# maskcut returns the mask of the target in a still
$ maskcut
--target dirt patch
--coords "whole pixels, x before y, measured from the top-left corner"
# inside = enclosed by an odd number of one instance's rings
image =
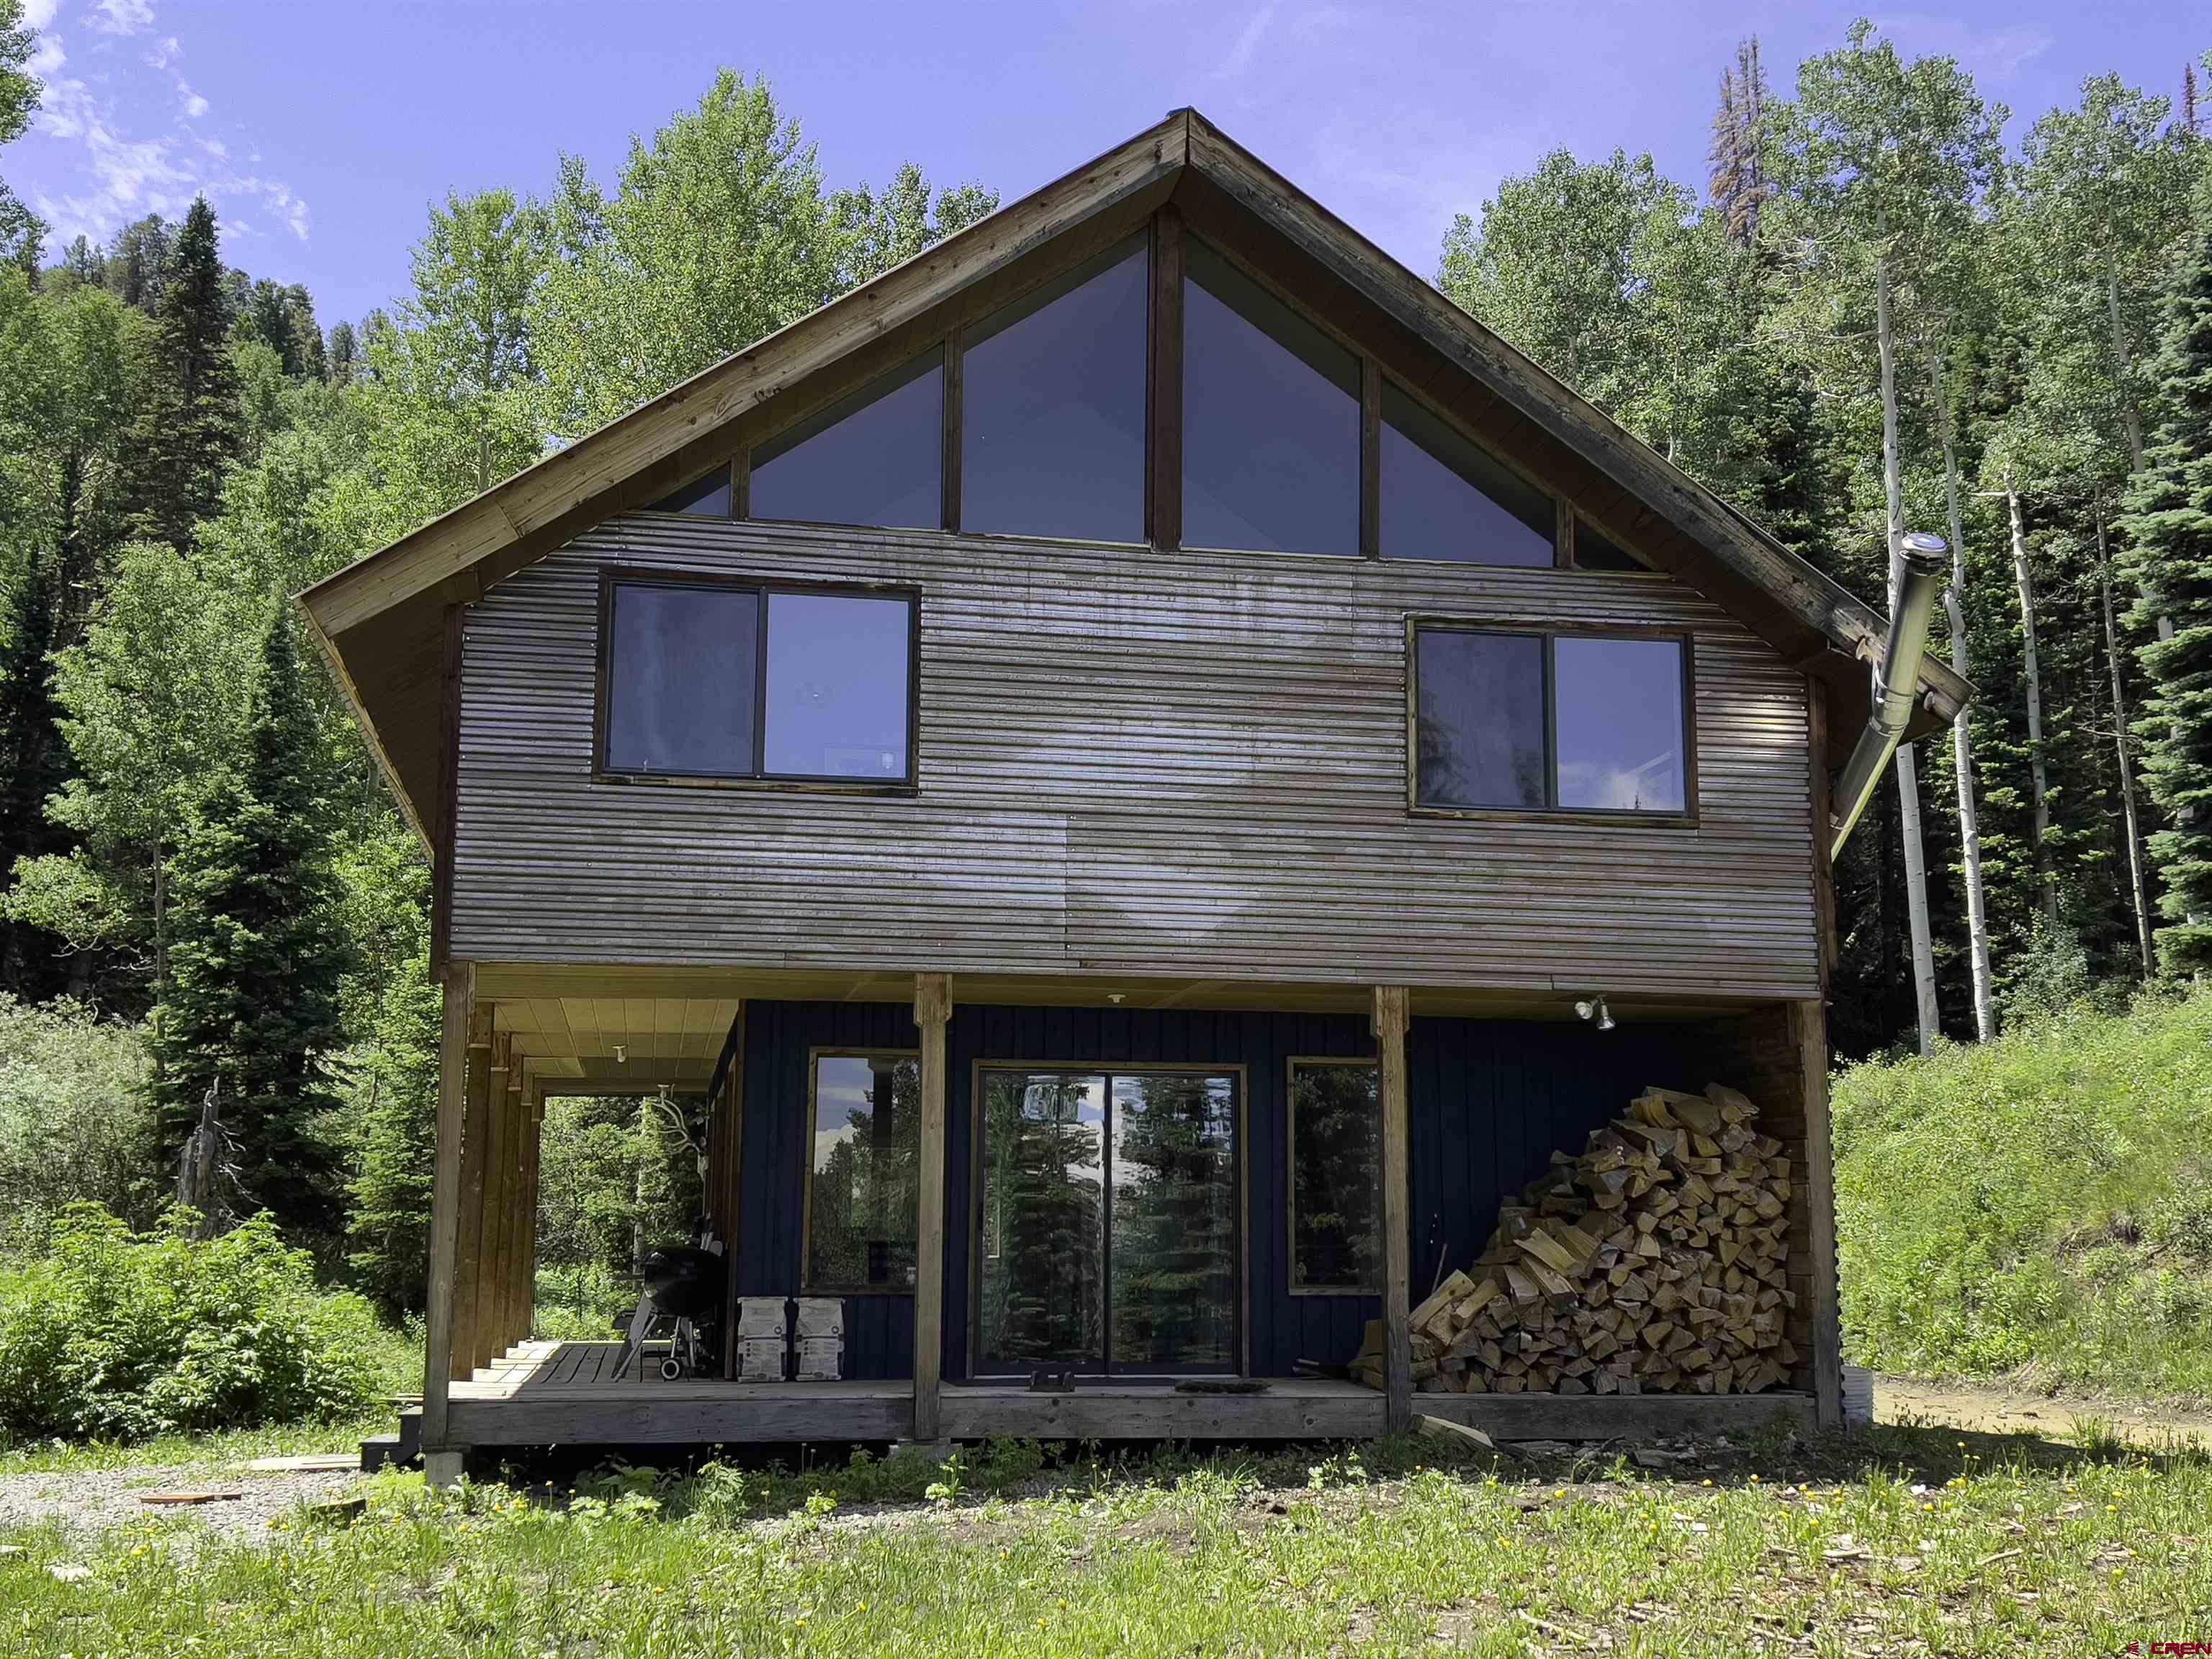
[[[1886,1424],[1947,1425],[1987,1433],[2033,1433],[2054,1440],[2078,1444],[2085,1435],[2103,1434],[2157,1450],[2192,1443],[2212,1448],[2212,1413],[2193,1412],[2124,1397],[2045,1395],[2028,1389],[1966,1383],[1940,1383],[1878,1376],[1875,1381],[1876,1419]]]

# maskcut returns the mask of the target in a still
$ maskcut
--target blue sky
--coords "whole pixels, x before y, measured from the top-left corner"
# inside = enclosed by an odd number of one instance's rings
[[[917,0],[886,6],[577,0],[27,0],[47,99],[31,133],[0,153],[0,174],[67,238],[81,230],[99,237],[149,210],[173,216],[204,189],[221,212],[230,262],[312,289],[325,324],[389,301],[401,289],[428,205],[453,189],[546,187],[561,151],[577,152],[605,177],[628,143],[701,95],[719,64],[765,75],[815,141],[831,183],[879,182],[910,157],[938,183],[977,179],[1012,199],[1189,102],[1417,270],[1431,273],[1445,226],[1549,149],[1650,150],[1670,175],[1699,181],[1717,77],[1741,35],[1758,33],[1779,90],[1804,55],[1837,45],[1857,6],[1498,0],[1491,4],[1142,0],[1085,6],[1038,0]],[[2084,75],[2114,69],[2151,90],[2177,96],[2185,59],[2212,47],[2212,15],[2199,0],[1976,0],[1942,9],[1871,14],[1905,50],[1955,54],[2020,122],[2071,98]]]

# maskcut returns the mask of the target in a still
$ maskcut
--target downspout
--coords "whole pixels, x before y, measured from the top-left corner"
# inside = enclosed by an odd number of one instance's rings
[[[1917,532],[1900,538],[1902,580],[1886,647],[1878,671],[1875,698],[1866,727],[1844,767],[1834,793],[1831,857],[1838,856],[1878,787],[1882,774],[1904,737],[1917,696],[1919,673],[1942,578],[1948,569],[1948,545],[1941,537]]]

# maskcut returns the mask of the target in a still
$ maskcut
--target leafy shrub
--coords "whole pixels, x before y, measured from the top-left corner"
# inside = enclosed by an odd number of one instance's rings
[[[362,1297],[319,1289],[307,1253],[284,1246],[270,1220],[260,1217],[213,1241],[194,1238],[182,1213],[159,1230],[139,1234],[95,1206],[74,1205],[60,1217],[46,1254],[0,1269],[0,1434],[12,1440],[51,1437],[120,1440],[360,1415],[391,1382],[392,1341]]]
[[[140,1032],[67,1000],[34,1007],[0,994],[0,1249],[42,1249],[50,1222],[70,1203],[89,1200],[145,1224],[157,1214],[161,1197],[149,1173],[155,1167],[153,1121],[143,1092],[148,1063]]]

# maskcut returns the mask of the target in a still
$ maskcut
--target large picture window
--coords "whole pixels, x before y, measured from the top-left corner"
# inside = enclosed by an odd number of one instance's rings
[[[750,456],[750,517],[842,525],[938,528],[943,520],[943,373],[941,351],[932,351],[759,447]]]
[[[1437,623],[1417,625],[1413,639],[1413,790],[1417,806],[1450,809],[1553,809],[1603,813],[1687,815],[1691,785],[1687,642],[1680,636],[1543,635]]]
[[[912,1291],[915,1275],[919,1154],[920,1062],[910,1054],[818,1054],[812,1058],[805,1285],[810,1294]]]
[[[1183,544],[1192,547],[1357,555],[1360,552],[1361,374],[1358,358],[1203,245],[1194,241],[1187,249],[1183,346]]]
[[[1380,552],[1383,557],[1546,568],[1556,561],[1558,509],[1553,497],[1516,475],[1386,380],[1382,386],[1379,499]]]
[[[961,525],[967,531],[1134,543],[1144,536],[1146,394],[1147,258],[1141,250],[1116,252],[994,315],[968,332],[962,368]]]
[[[1296,1060],[1290,1066],[1291,1282],[1291,1291],[1379,1291],[1382,1279],[1380,1205],[1381,1114],[1378,1069],[1374,1062]]]
[[[607,772],[642,775],[843,781],[899,785],[911,783],[915,601],[910,594],[651,580],[611,579],[606,600],[601,763]]]

